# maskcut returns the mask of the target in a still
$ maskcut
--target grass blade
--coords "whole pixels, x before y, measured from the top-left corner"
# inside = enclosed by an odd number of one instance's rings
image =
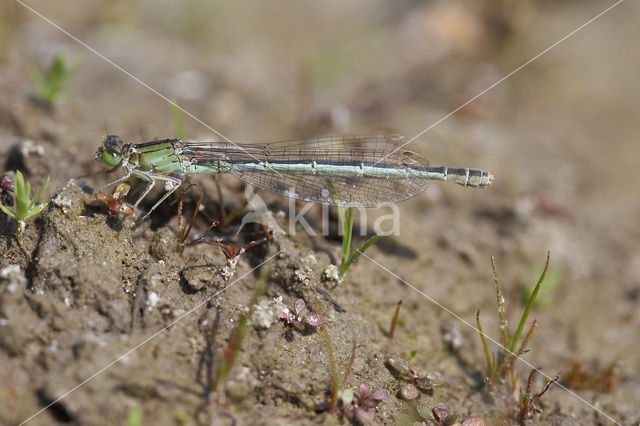
[[[42,195],[46,189],[48,185],[50,180],[50,176],[47,176],[47,177],[41,188],[34,197],[29,206],[30,209],[37,201]],[[46,203],[44,203],[45,205],[46,207]]]
[[[30,188],[30,184],[25,182],[22,173],[17,170],[14,182],[15,215],[16,220],[22,221],[26,218],[29,208]]]
[[[488,348],[486,341],[485,336],[480,323],[480,310],[478,310],[476,316],[477,329],[478,329],[482,344],[484,352],[487,365],[488,376],[491,377],[493,373],[491,358],[489,353]]]
[[[528,302],[522,315],[516,331],[509,343],[508,348],[512,351],[514,351],[527,319],[530,311],[534,303],[543,282],[549,266],[550,256],[550,252],[547,252],[547,256],[545,266],[533,292],[532,292]]]
[[[370,238],[357,250],[341,265],[339,275],[341,277],[343,277],[350,265],[356,261],[358,257],[380,238],[382,237],[382,235],[376,234]]]

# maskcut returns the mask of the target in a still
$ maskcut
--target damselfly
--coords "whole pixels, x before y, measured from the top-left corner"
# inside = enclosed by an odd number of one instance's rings
[[[116,184],[134,176],[148,182],[148,186],[134,204],[135,209],[159,180],[169,183],[170,188],[142,219],[143,220],[172,193],[180,186],[182,180],[170,174],[211,174],[228,173],[252,185],[277,194],[305,201],[347,207],[378,207],[402,201],[422,193],[427,187],[430,180],[450,181],[464,186],[483,188],[491,184],[495,178],[490,172],[472,168],[430,167],[425,159],[415,151],[405,149],[402,136],[396,135],[375,134],[363,135],[333,136],[265,144],[241,144],[214,142],[186,142],[176,139],[159,140],[138,144],[126,143],[118,136],[109,135],[94,156],[115,169],[122,167],[125,175],[104,187]]]

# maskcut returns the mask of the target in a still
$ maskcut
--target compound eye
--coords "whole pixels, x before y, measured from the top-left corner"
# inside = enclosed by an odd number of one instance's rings
[[[112,166],[116,166],[121,162],[124,142],[118,136],[112,135],[108,135],[103,144],[99,149],[96,154],[96,159],[100,159],[108,165]]]
[[[120,163],[121,159],[121,155],[119,153],[109,149],[105,149],[102,154],[101,158],[107,165],[111,166],[115,166]]]

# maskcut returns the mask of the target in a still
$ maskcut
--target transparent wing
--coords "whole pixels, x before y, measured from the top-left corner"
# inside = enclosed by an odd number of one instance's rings
[[[428,166],[426,160],[414,151],[401,146],[404,139],[397,135],[374,134],[370,135],[331,136],[304,140],[279,142],[262,145],[234,145],[217,143],[187,143],[185,151],[192,162],[208,163],[222,161],[237,165],[229,173],[250,184],[274,193],[310,202],[355,207],[377,207],[411,198],[421,193],[427,188],[428,180],[402,177],[402,173],[374,176],[345,172],[340,170],[353,170],[364,165],[390,169],[402,169],[411,166]],[[268,167],[258,170],[243,166],[257,164],[278,164],[277,170]],[[300,172],[302,164],[308,166],[309,173]],[[316,165],[331,165],[331,170],[326,170]],[[311,163],[317,166],[311,170]]]

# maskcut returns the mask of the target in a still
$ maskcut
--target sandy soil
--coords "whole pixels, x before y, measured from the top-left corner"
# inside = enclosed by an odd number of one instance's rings
[[[172,109],[158,93],[175,100],[202,123],[185,116],[185,136],[191,140],[222,140],[212,129],[237,142],[264,142],[329,134],[393,131],[413,137],[611,5],[600,2],[464,2],[358,1],[347,3],[152,2],[91,1],[29,2],[32,7],[140,80],[136,81],[19,4],[9,1],[0,5],[0,164],[3,175],[20,169],[35,190],[50,176],[45,212],[27,222],[24,238],[32,259],[28,262],[13,238],[15,223],[3,213],[0,217],[0,424],[141,424],[188,424],[355,424],[353,404],[331,415],[319,409],[330,399],[333,375],[343,373],[356,351],[341,395],[363,383],[389,393],[371,412],[374,424],[413,424],[421,413],[441,402],[460,419],[479,415],[489,424],[518,424],[518,394],[533,366],[561,379],[540,399],[539,412],[526,418],[531,424],[637,424],[640,420],[640,264],[639,199],[635,171],[640,153],[637,80],[640,4],[623,3],[413,141],[432,164],[490,169],[497,181],[484,191],[433,182],[426,193],[399,205],[400,235],[383,238],[350,268],[343,283],[322,280],[327,266],[340,263],[341,249],[334,210],[331,235],[310,237],[299,227],[294,235],[274,233],[267,243],[250,248],[231,265],[219,247],[199,243],[178,252],[176,198],[165,203],[142,225],[87,204],[94,189],[121,175],[92,159],[106,132],[137,142],[176,136]],[[547,251],[552,252],[548,278],[528,320],[539,321],[522,361],[516,362],[516,388],[508,381],[489,384],[483,350],[474,327],[477,309],[488,336],[501,340],[490,256],[494,255],[505,295],[509,329],[513,332],[523,309],[523,297],[541,273]],[[48,109],[35,101],[29,68],[45,69],[56,54],[77,70],[61,99]],[[406,402],[400,392],[407,383],[388,367],[388,359],[404,359],[444,383]],[[277,318],[300,297],[326,324],[300,332]],[[216,383],[228,342],[245,318],[250,321],[231,371]],[[239,220],[211,234],[240,246],[265,236],[260,226],[248,227],[236,237]],[[225,212],[232,212],[244,203],[244,183],[224,176],[221,180]],[[214,181],[206,176],[191,179],[205,189],[205,212],[219,218],[219,197]],[[279,224],[286,228],[289,200],[260,192]],[[397,301],[404,301],[394,339],[387,335]],[[364,228],[371,232],[374,219],[389,212],[370,210]],[[305,217],[317,226],[321,210],[314,206]],[[209,222],[200,214],[193,235],[205,231]],[[158,188],[141,208],[149,209],[162,193]],[[190,213],[198,194],[189,192],[184,204]],[[255,293],[261,272],[266,274],[263,293]],[[538,374],[533,387],[540,390],[545,378]]]

